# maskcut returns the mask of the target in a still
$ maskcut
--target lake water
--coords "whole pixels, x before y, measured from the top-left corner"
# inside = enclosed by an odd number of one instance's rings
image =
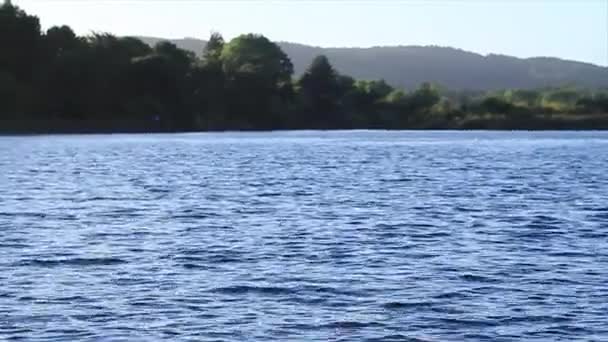
[[[608,132],[362,132],[219,133],[200,134],[1,137],[0,145],[0,339],[32,341],[334,341],[608,341]]]

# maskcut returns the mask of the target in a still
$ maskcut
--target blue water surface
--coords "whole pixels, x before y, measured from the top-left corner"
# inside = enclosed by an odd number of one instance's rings
[[[608,341],[608,133],[594,132],[308,132],[0,137],[0,340],[47,341],[601,341]]]

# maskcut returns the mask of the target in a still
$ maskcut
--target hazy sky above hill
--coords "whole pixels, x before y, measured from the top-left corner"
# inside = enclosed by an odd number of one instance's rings
[[[396,0],[369,0],[365,1],[343,0],[326,1],[316,0],[252,0],[246,1],[226,0],[222,1],[202,0],[13,0],[13,3],[40,17],[44,28],[60,24],[68,24],[79,34],[100,31],[123,35],[137,35],[170,38],[192,37],[206,39],[212,31],[218,31],[228,39],[242,33],[261,33],[276,41],[287,41],[327,47],[373,46],[382,45],[433,45],[450,46],[485,54],[498,53],[521,57],[550,56],[608,65],[608,0]]]

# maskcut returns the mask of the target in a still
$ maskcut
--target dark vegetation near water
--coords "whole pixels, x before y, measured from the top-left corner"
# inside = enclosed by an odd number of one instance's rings
[[[43,33],[38,19],[13,6],[0,6],[0,41],[5,42],[0,58],[0,131],[7,133],[86,132],[311,129],[608,129],[608,94],[607,90],[569,87],[490,91],[449,91],[429,82],[408,90],[393,87],[383,80],[356,80],[335,70],[326,56],[318,55],[301,75],[294,77],[294,67],[289,57],[279,46],[261,35],[244,34],[226,43],[220,34],[214,33],[200,55],[181,49],[167,41],[160,41],[152,47],[138,38],[96,34],[80,38],[68,26],[52,27]]]

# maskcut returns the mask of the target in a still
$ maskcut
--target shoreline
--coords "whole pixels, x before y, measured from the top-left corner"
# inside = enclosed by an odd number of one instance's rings
[[[250,125],[228,124],[216,127],[194,127],[190,128],[163,126],[146,121],[138,121],[92,120],[88,121],[66,120],[0,120],[0,136],[54,135],[105,134],[164,134],[187,133],[254,132],[314,131],[355,131],[359,130],[378,131],[608,131],[608,114],[582,115],[573,114],[559,117],[526,119],[522,121],[497,117],[481,118],[471,120],[415,123],[396,127],[390,127],[379,125],[374,126],[346,127],[308,127],[304,126],[254,127]]]
[[[259,133],[287,133],[291,132],[296,133],[315,132],[319,133],[352,132],[464,132],[485,132],[508,133],[526,132],[549,133],[555,133],[562,132],[566,133],[585,132],[598,132],[596,133],[608,132],[608,128],[588,129],[564,128],[566,129],[497,129],[487,128],[465,129],[440,129],[436,128],[430,129],[390,129],[374,128],[370,129],[360,128],[354,129],[294,129],[258,130],[186,130],[164,131],[99,131],[61,132],[57,131],[51,132],[5,132],[0,129],[0,137],[24,137],[47,136],[63,136],[96,135],[102,136],[111,135],[161,135],[184,134],[229,134],[250,133],[254,134]]]

